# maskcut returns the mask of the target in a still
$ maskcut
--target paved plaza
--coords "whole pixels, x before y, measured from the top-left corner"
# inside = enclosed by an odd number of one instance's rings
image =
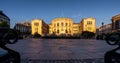
[[[115,46],[111,46],[107,44],[104,40],[87,39],[26,39],[22,40],[19,40],[18,43],[11,45],[6,45],[13,49],[17,51],[21,54],[21,57],[22,63],[104,63],[104,58],[103,60],[104,56],[105,52],[106,52],[114,48],[115,48]]]

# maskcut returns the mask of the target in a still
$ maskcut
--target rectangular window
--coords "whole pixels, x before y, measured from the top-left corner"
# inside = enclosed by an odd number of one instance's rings
[[[115,24],[115,29],[119,29],[119,21],[116,21]]]
[[[66,25],[67,27],[67,22]]]
[[[62,22],[61,25],[62,26],[64,26]]]
[[[59,33],[59,30],[57,30],[57,33]]]
[[[59,23],[57,23],[57,26],[59,26]]]
[[[39,23],[35,22],[37,23],[34,23],[34,26],[39,26]]]
[[[92,21],[87,21],[88,26],[89,25],[92,25]]]

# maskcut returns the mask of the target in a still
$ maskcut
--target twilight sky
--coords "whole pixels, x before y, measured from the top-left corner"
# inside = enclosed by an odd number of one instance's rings
[[[64,17],[68,17],[73,19],[75,23],[79,23],[83,18],[92,17],[92,18],[96,18],[96,24],[97,26],[101,26],[101,22],[104,22],[106,24],[111,23],[111,18],[116,15],[119,14],[120,14],[120,0],[0,0],[0,10],[2,10],[9,18],[10,16],[11,22],[11,27],[14,27],[15,23],[19,22],[23,22],[27,20],[31,21],[32,20],[36,18],[38,18],[44,20],[47,24],[51,23],[51,21],[55,18]]]

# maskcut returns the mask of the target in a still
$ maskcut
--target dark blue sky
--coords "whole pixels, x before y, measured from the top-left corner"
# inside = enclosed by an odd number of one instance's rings
[[[120,14],[120,0],[0,0],[0,10],[2,10],[9,18],[10,16],[11,22],[11,27],[14,27],[14,24],[21,21],[22,22],[24,22],[26,20],[32,21],[31,20],[36,18],[43,19],[47,24],[51,23],[51,20],[55,19],[53,18],[62,17],[67,17],[71,18],[76,22],[74,23],[78,23],[83,19],[81,18],[93,17],[91,18],[96,18],[96,22],[97,26],[101,26],[101,22],[104,22],[106,24],[111,23],[111,18],[116,15],[119,14]]]

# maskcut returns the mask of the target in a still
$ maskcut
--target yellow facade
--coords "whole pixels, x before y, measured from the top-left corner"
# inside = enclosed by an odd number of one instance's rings
[[[33,35],[37,32],[39,34],[43,36],[48,34],[49,30],[48,31],[49,27],[44,21],[39,19],[34,19],[36,20],[32,20],[32,35]]]
[[[80,34],[80,24],[78,23],[74,23],[73,26],[73,34]]]
[[[84,31],[88,31],[96,33],[96,19],[94,18],[87,18],[81,19],[83,20],[79,23],[74,23],[74,21],[70,18],[56,18],[52,20],[51,24],[47,25],[47,24],[43,22],[45,21],[38,19],[32,20],[32,33],[33,35],[36,31],[37,32],[41,35],[43,35],[43,36],[47,34],[51,35],[54,34],[58,36],[63,35],[67,35],[65,36],[72,35],[70,36],[75,35],[79,35]]]
[[[82,18],[81,24],[82,28],[81,26],[82,30],[83,31],[88,31],[96,33],[96,19],[94,18],[84,18],[83,20]]]
[[[70,35],[68,34],[72,35],[73,33],[73,20],[69,18],[57,18],[51,21],[53,22],[48,26],[50,27],[49,32],[50,34],[54,34],[53,33],[57,35],[65,34],[66,35]]]

